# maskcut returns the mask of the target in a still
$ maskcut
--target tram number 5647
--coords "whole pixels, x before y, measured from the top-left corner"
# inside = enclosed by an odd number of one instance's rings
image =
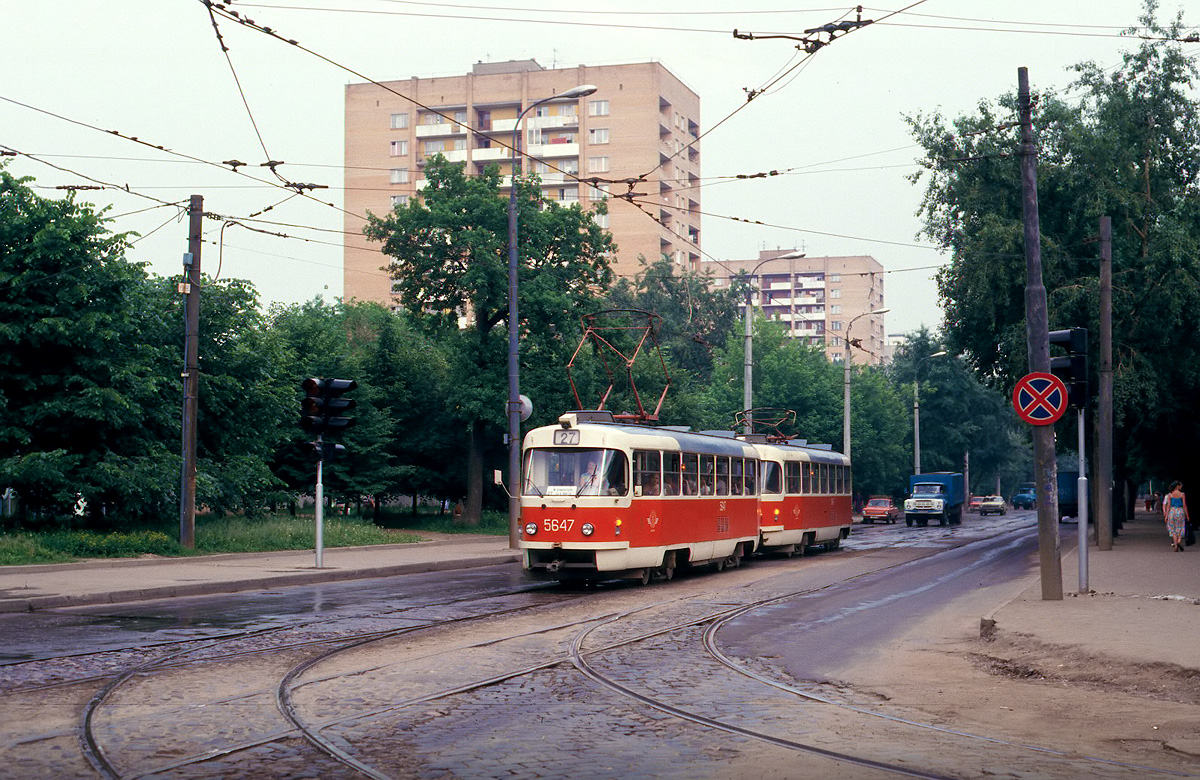
[[[546,518],[543,521],[543,530],[550,532],[555,532],[560,531],[565,532],[570,531],[575,521],[573,518],[562,519]]]

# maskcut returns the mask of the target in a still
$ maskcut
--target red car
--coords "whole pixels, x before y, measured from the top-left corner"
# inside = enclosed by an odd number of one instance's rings
[[[873,523],[877,520],[889,523],[896,523],[901,515],[901,510],[897,508],[891,499],[887,497],[871,497],[863,508],[863,523]]]

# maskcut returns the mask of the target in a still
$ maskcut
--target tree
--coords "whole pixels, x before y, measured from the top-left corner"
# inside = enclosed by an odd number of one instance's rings
[[[1193,99],[1198,68],[1179,46],[1185,28],[1181,16],[1165,27],[1156,21],[1157,2],[1147,0],[1141,23],[1150,33],[1115,71],[1088,64],[1078,66],[1074,103],[1047,92],[1038,96],[1039,198],[1044,267],[1052,328],[1083,326],[1098,333],[1096,234],[1099,216],[1112,216],[1114,271],[1113,306],[1116,468],[1138,476],[1200,474],[1200,457],[1193,444],[1200,431],[1200,415],[1193,401],[1200,389],[1200,342],[1182,337],[1200,327],[1200,191],[1196,186],[1200,156],[1200,114]],[[951,253],[951,264],[939,276],[939,289],[946,308],[947,348],[960,352],[982,374],[1009,385],[1025,371],[1021,206],[1015,131],[1003,128],[1015,115],[1015,101],[1010,94],[993,103],[981,103],[975,116],[957,118],[949,127],[939,115],[911,119],[915,135],[926,149],[925,170],[915,178],[926,182],[925,233]],[[1091,367],[1097,366],[1096,338],[1091,338]]]
[[[108,232],[103,216],[70,196],[59,201],[40,198],[27,185],[29,179],[16,179],[0,167],[0,403],[7,412],[0,420],[0,483],[18,490],[25,510],[41,524],[66,521],[81,496],[93,521],[121,516],[143,516],[161,506],[164,496],[178,481],[178,458],[163,445],[178,428],[177,415],[161,405],[163,394],[178,384],[178,366],[170,364],[162,342],[152,336],[155,316],[144,269],[123,259],[127,236]]]
[[[460,315],[466,322],[457,339],[460,360],[449,398],[463,432],[468,436],[466,516],[476,522],[483,505],[483,465],[491,442],[499,442],[504,425],[507,394],[506,341],[499,326],[507,320],[507,203],[500,195],[500,173],[494,165],[478,176],[467,176],[462,167],[437,155],[427,161],[421,198],[400,206],[384,217],[369,214],[364,234],[382,244],[382,251],[391,258],[389,269],[397,300],[429,329],[451,340]],[[561,355],[563,348],[554,334],[573,331],[578,315],[592,308],[595,295],[612,281],[607,255],[613,250],[612,240],[578,204],[569,207],[544,199],[537,177],[515,177],[520,233],[518,265],[523,367]]]

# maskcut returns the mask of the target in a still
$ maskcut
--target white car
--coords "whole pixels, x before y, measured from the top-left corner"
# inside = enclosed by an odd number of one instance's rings
[[[1006,503],[1002,497],[998,495],[986,496],[979,506],[979,514],[982,516],[989,514],[994,514],[1005,515],[1007,511],[1007,507]]]

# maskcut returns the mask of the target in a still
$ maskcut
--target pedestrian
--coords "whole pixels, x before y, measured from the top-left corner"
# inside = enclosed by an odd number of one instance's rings
[[[1190,519],[1186,502],[1186,498],[1180,481],[1176,481],[1171,484],[1170,491],[1163,501],[1164,519],[1175,551],[1184,551],[1184,536]]]

